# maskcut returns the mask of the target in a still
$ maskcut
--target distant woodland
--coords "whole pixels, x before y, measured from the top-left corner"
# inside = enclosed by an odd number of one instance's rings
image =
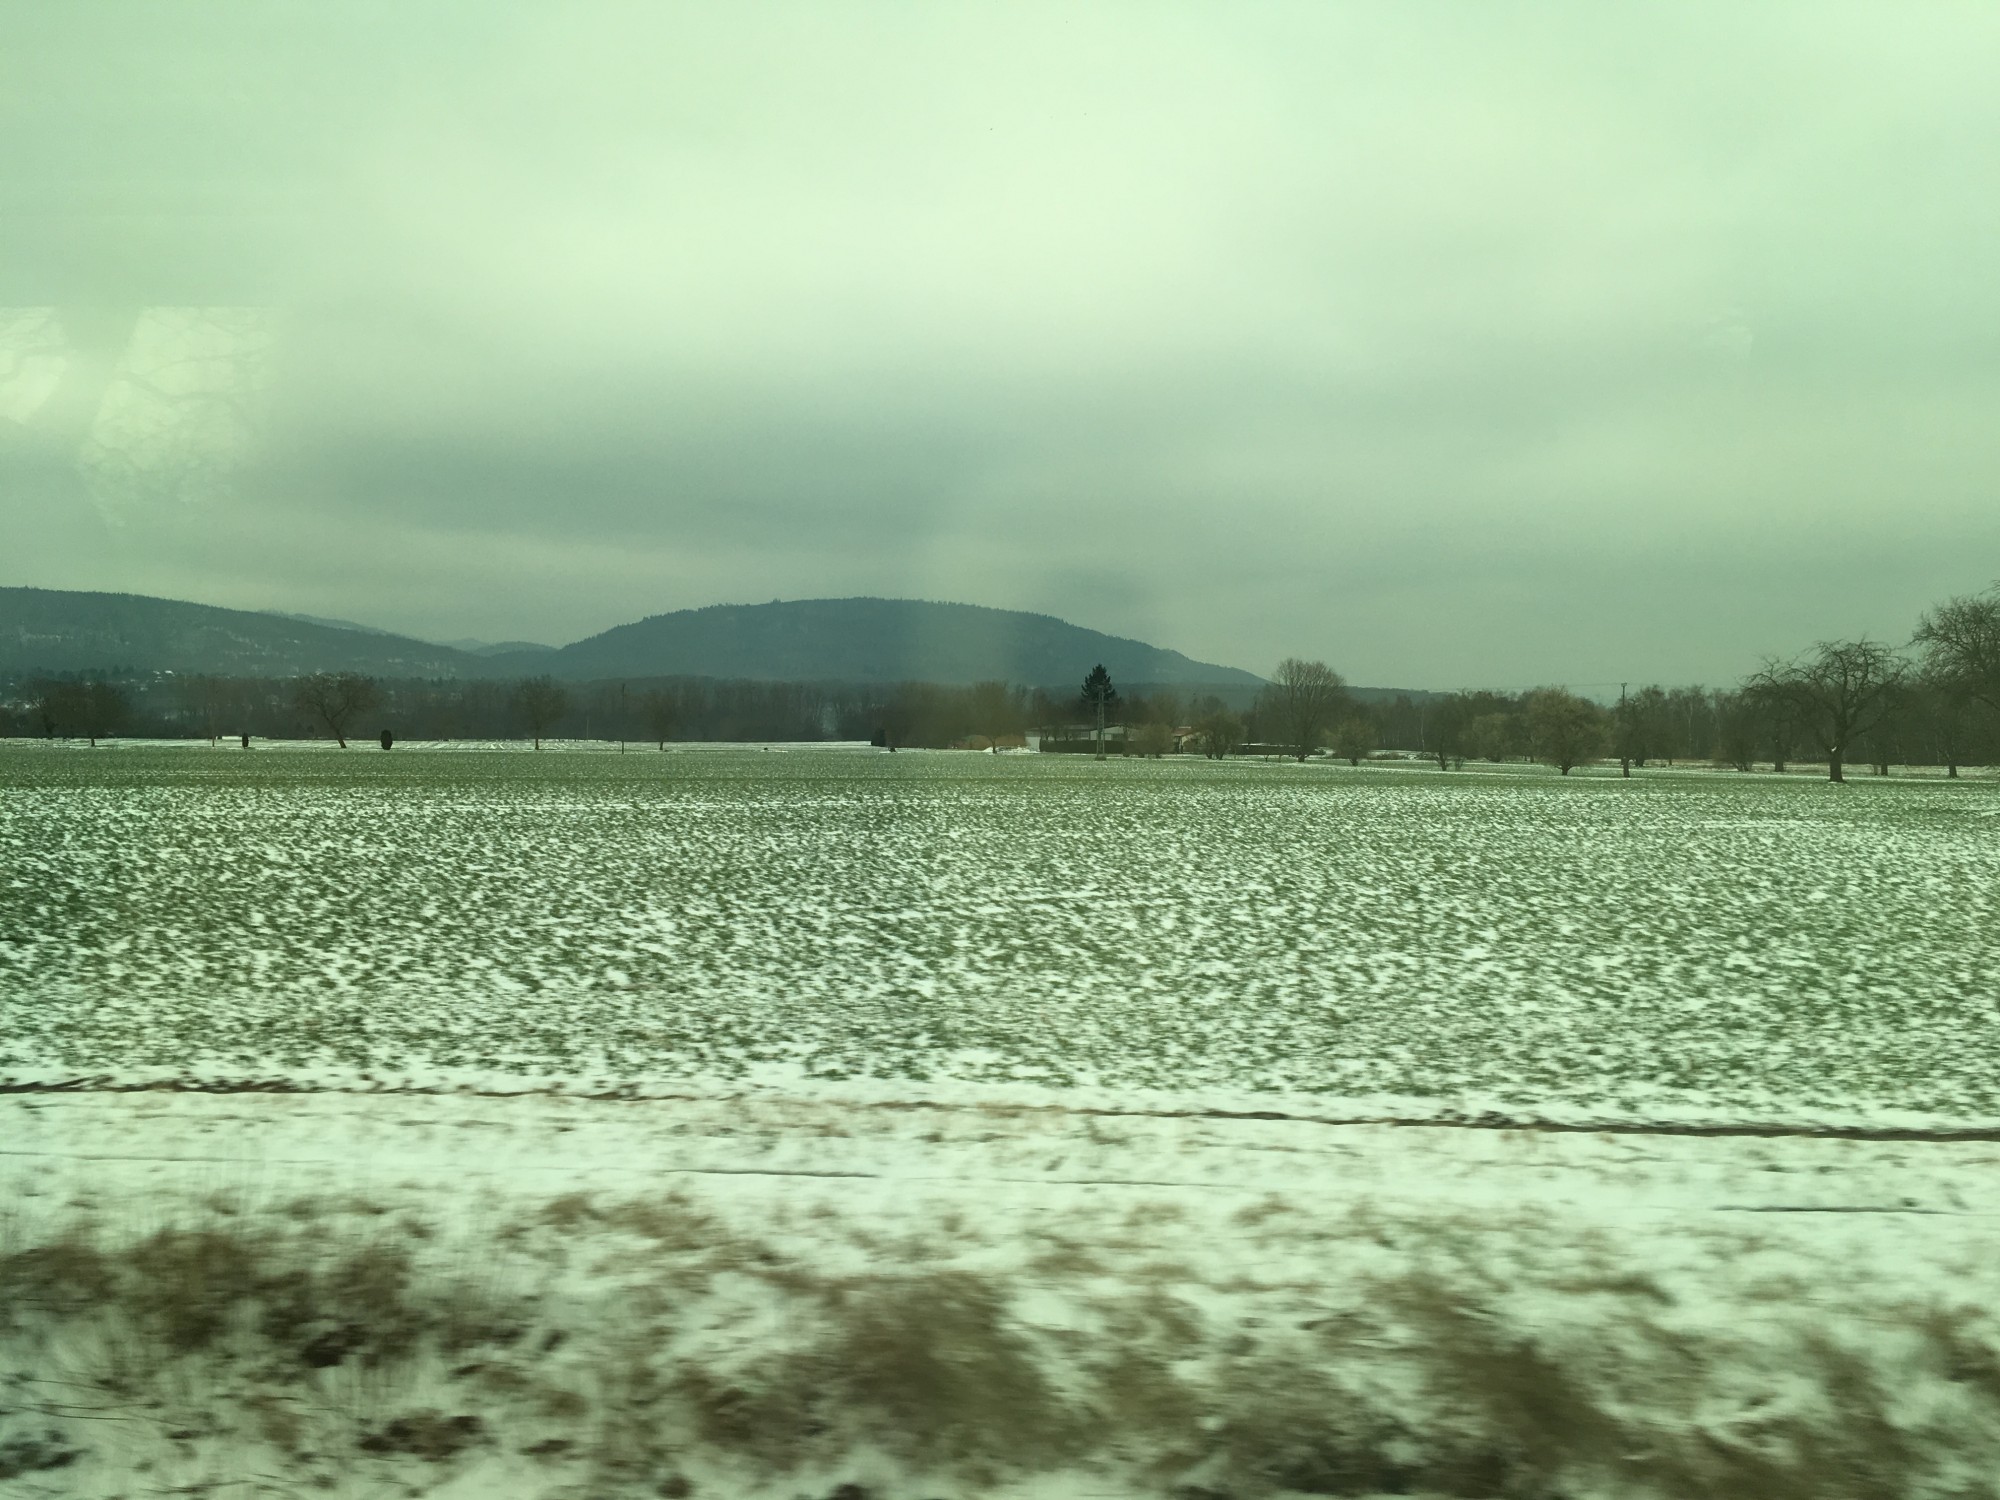
[[[1983,594],[1947,600],[1924,614],[1907,644],[1822,641],[1792,660],[1772,661],[1734,687],[1641,685],[1606,705],[1551,687],[1524,693],[1376,694],[1354,691],[1325,663],[1288,658],[1263,686],[1118,685],[1099,663],[1077,662],[1075,693],[992,681],[963,686],[915,682],[851,685],[693,677],[620,677],[569,683],[544,674],[505,680],[400,677],[328,670],[287,676],[76,672],[0,678],[0,735],[95,742],[108,738],[307,738],[422,741],[579,738],[663,747],[678,742],[870,741],[891,748],[1040,748],[1109,755],[1331,755],[1356,763],[1378,754],[1421,754],[1448,770],[1472,761],[1541,760],[1566,773],[1578,764],[1611,761],[1624,768],[1691,762],[1746,769],[1810,764],[1841,780],[1849,767],[1934,766],[1953,776],[1962,767],[2000,765],[2000,584]]]
[[[802,600],[685,609],[624,624],[558,648],[517,642],[466,649],[417,640],[346,622],[237,610],[145,596],[0,587],[0,675],[106,671],[278,678],[341,669],[381,678],[508,681],[538,674],[577,684],[646,678],[695,678],[776,682],[892,683],[914,681],[966,684],[986,680],[1048,686],[1068,684],[1075,662],[1105,662],[1116,677],[1135,682],[1257,685],[1253,674],[1040,614],[933,601],[869,598]]]

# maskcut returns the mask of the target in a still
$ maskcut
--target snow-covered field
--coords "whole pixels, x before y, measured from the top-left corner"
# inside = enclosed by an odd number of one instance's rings
[[[270,1077],[658,1089],[724,1080],[1160,1090],[1368,1114],[1471,1112],[1637,1117],[1986,1119],[1999,1113],[2000,785],[1677,773],[1560,778],[1535,768],[1493,772],[805,750],[563,754],[176,748],[99,751],[0,748],[0,1078]]]
[[[669,1496],[1211,1500],[1285,1494],[1420,1494],[1547,1499],[2000,1496],[2000,1084],[1988,1076],[2000,1033],[2000,785],[1675,774],[1615,777],[824,751],[570,752],[0,748],[0,1488],[10,1495]]]

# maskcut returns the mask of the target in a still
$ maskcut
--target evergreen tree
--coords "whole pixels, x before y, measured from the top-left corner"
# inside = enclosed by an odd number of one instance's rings
[[[1094,666],[1083,682],[1081,694],[1084,703],[1093,709],[1095,714],[1098,759],[1105,759],[1104,738],[1107,710],[1118,702],[1118,694],[1105,667],[1101,663]]]

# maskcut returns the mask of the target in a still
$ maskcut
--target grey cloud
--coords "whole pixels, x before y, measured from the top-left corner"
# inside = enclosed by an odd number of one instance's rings
[[[1986,8],[1431,6],[1072,7],[77,6],[31,10],[0,93],[0,297],[28,311],[0,324],[0,466],[14,583],[123,588],[359,618],[430,634],[570,638],[646,612],[719,600],[877,592],[1034,608],[1256,669],[1292,652],[1328,656],[1357,680],[1425,686],[1642,677],[1721,680],[1817,636],[1902,632],[1926,602],[2000,574],[1991,356],[2000,322],[1987,168],[2000,141],[2000,108],[1982,72],[2000,23]],[[274,331],[254,397],[146,405],[106,377],[84,439],[68,440],[35,318],[96,309],[126,370],[176,309],[253,306]]]

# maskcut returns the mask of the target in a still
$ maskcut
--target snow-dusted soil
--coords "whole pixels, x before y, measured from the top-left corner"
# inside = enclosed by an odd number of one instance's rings
[[[2000,783],[1681,774],[1562,778],[1531,767],[1490,772],[792,750],[657,754],[151,748],[92,751],[0,746],[0,1078],[146,1077],[566,1081],[571,1087],[663,1089],[728,1080],[1085,1086],[1316,1099],[1347,1114],[1476,1112],[1639,1118],[1902,1117],[1979,1122],[1999,1117]]]
[[[748,1500],[1418,1493],[1548,1500],[2000,1495],[2000,1006],[2000,785],[1673,774],[1634,777],[791,750],[660,753],[0,748],[0,1490],[11,1495],[742,1496]]]
[[[655,1495],[764,1496],[1106,1496],[1419,1493],[1462,1495],[1989,1495],[2000,1491],[2000,1145],[1480,1130],[754,1096],[637,1100],[457,1096],[76,1093],[0,1099],[1,1452],[22,1462],[9,1494]]]

